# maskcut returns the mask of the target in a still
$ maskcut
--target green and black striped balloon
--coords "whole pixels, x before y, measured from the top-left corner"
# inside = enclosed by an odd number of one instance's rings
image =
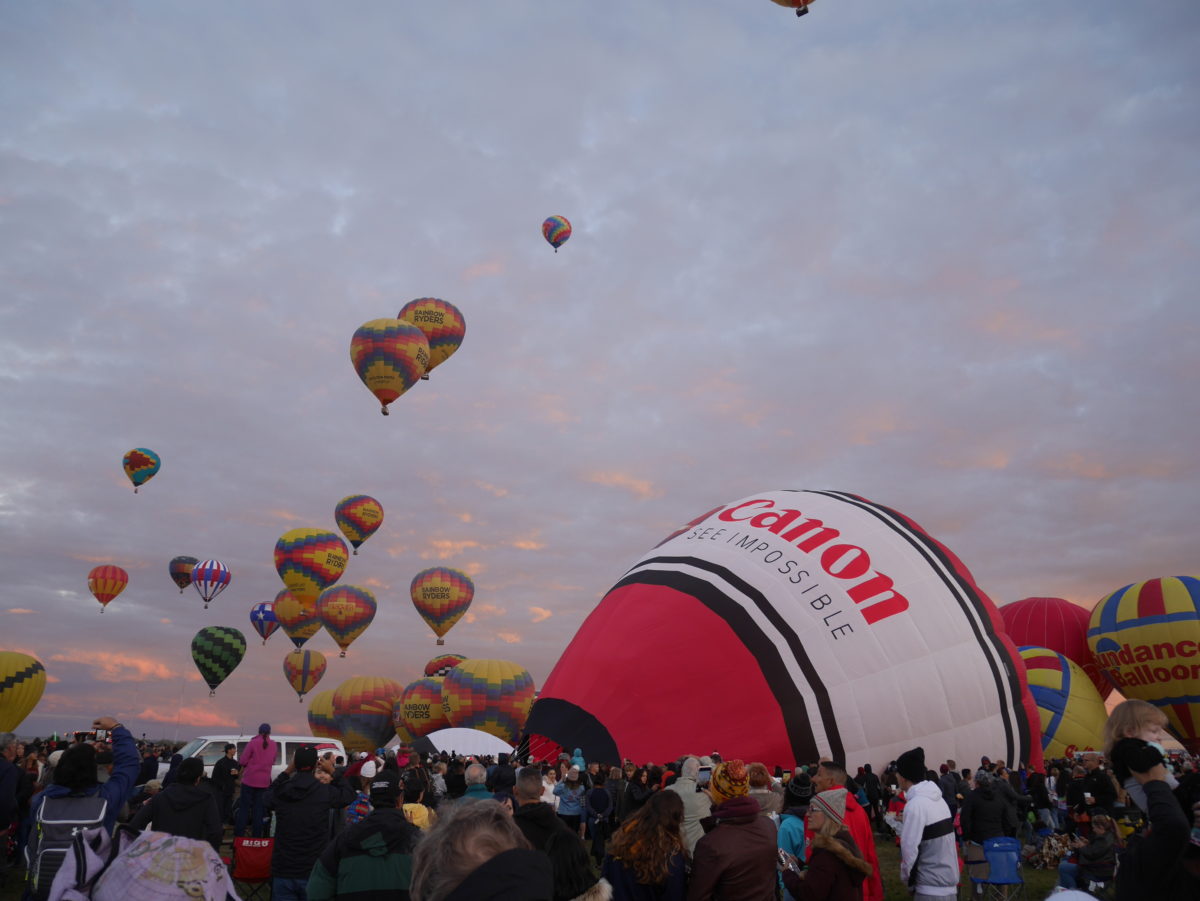
[[[247,646],[244,634],[236,628],[220,626],[211,626],[200,629],[194,637],[191,645],[193,659],[203,678],[210,688],[210,696],[215,695],[215,689],[227,678],[243,659]]]

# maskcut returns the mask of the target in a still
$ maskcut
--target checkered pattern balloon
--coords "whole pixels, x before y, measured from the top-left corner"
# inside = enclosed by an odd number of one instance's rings
[[[333,699],[333,711],[337,727],[342,734],[342,741],[348,751],[371,751],[386,744],[394,730],[393,709],[396,703],[403,695],[404,687],[397,681],[381,677],[354,677],[343,682],[335,691]]]
[[[274,601],[274,611],[277,620],[294,645],[298,649],[321,629],[321,623],[314,608],[306,608],[285,589],[278,593]]]
[[[351,495],[341,500],[335,508],[335,519],[339,529],[354,548],[353,554],[357,555],[357,548],[363,543],[381,526],[384,516],[383,508],[376,499],[364,495]]]
[[[462,343],[465,333],[465,320],[457,307],[442,299],[426,297],[412,300],[399,310],[397,318],[416,326],[425,334],[429,345],[429,356],[428,373],[455,353]]]
[[[316,605],[316,612],[319,620],[341,649],[340,657],[345,657],[347,649],[354,640],[365,631],[375,617],[377,605],[374,595],[367,589],[351,585],[330,587],[319,595]]]
[[[442,702],[443,677],[427,677],[415,681],[407,686],[401,699],[400,714],[402,721],[414,737],[422,737],[440,729],[447,728],[450,724],[444,713]]]
[[[557,252],[558,248],[570,238],[572,231],[571,223],[563,216],[556,215],[548,217],[543,223],[542,228],[543,236]]]
[[[231,572],[224,564],[217,560],[211,559],[197,564],[193,569],[192,578],[192,584],[203,600],[206,610],[209,603],[231,583]]]
[[[449,653],[437,656],[426,663],[424,670],[425,676],[445,676],[452,668],[468,658],[462,655]]]
[[[284,657],[283,670],[286,678],[301,701],[303,696],[314,688],[324,675],[327,665],[324,655],[318,651],[293,650]]]
[[[493,735],[510,744],[515,744],[523,729],[535,696],[534,680],[527,670],[510,661],[482,659],[467,659],[451,670],[444,679],[442,690],[444,706],[451,726],[478,729]]]
[[[438,644],[443,644],[442,638],[457,621],[467,612],[474,595],[474,585],[470,578],[460,571],[444,567],[434,567],[419,572],[410,583],[410,594],[417,611],[438,637]]]
[[[157,474],[161,466],[161,459],[158,454],[151,450],[144,448],[136,448],[126,453],[123,459],[123,467],[126,474],[134,486],[134,492],[137,493],[139,487]]]
[[[169,562],[169,576],[179,588],[181,594],[192,582],[192,575],[195,567],[200,561],[196,558],[189,556],[177,556]]]
[[[428,340],[420,328],[399,319],[376,319],[364,324],[355,332],[351,342],[350,355],[356,371],[363,382],[381,403],[381,413],[388,415],[388,406],[416,383],[428,368],[430,360]]]
[[[341,734],[338,730],[334,719],[332,702],[335,689],[330,689],[317,693],[311,697],[307,713],[308,724],[312,735],[322,738],[341,739]]]
[[[275,613],[274,602],[263,602],[254,605],[250,612],[250,619],[252,626],[261,637],[264,645],[269,637],[280,627]]]
[[[215,695],[215,689],[227,678],[243,659],[246,649],[246,641],[242,632],[234,628],[221,626],[211,626],[200,629],[192,639],[191,647],[193,659],[204,680],[210,688],[210,696]]]
[[[1018,650],[1025,663],[1030,690],[1038,709],[1041,726],[1043,751],[1048,758],[1070,757],[1075,751],[1093,750],[1101,746],[1103,730],[1107,715],[1103,699],[1082,667],[1052,649],[1027,645]]]
[[[33,657],[22,653],[10,651],[0,651],[0,733],[13,732],[36,706],[42,697],[46,683],[46,673],[43,665]]]
[[[336,534],[327,530],[310,528],[298,528],[287,532],[279,538],[275,547],[274,558],[277,572],[290,593],[307,608],[313,608],[321,591],[335,583],[344,571],[348,558],[347,546]]]
[[[101,565],[93,568],[88,575],[88,588],[102,605],[102,609],[125,589],[129,580],[128,574],[123,568],[113,565]]]

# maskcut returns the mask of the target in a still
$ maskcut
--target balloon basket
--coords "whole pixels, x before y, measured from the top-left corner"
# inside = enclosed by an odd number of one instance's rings
[[[210,699],[211,697],[215,697],[215,689],[210,689],[209,695]]]
[[[429,377],[428,371],[420,376],[421,381],[422,380],[429,380],[430,376]]]
[[[443,639],[439,638],[435,643],[439,646],[444,646],[445,643]]]
[[[138,488],[136,487],[134,487],[133,491],[136,495],[138,492]]]
[[[342,650],[339,655],[340,658],[345,658],[346,656],[346,651]]]
[[[381,414],[385,416],[386,416],[390,415],[389,411],[386,406],[382,406],[381,409]]]
[[[358,551],[356,547],[353,551],[353,555],[358,555]]]
[[[205,611],[206,610],[210,607],[209,606],[208,602],[205,602],[204,607]]]

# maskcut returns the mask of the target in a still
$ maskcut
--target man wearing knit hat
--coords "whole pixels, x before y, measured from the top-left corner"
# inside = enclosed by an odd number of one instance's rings
[[[914,901],[933,901],[957,894],[959,873],[952,819],[939,785],[926,779],[927,772],[923,748],[918,747],[902,754],[897,760],[898,783],[906,796],[901,833],[901,877],[913,894]]]
[[[774,901],[776,885],[776,828],[767,817],[761,816],[758,802],[748,796],[749,783],[747,769],[743,761],[733,760],[715,765],[707,790],[714,804],[712,815],[700,822],[706,833],[696,844],[693,860],[693,871],[688,890],[688,901],[707,901],[714,898],[736,898],[742,901]]]

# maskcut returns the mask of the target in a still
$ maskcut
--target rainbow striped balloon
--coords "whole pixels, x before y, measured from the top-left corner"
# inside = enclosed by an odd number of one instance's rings
[[[297,692],[299,700],[302,701],[304,695],[317,685],[325,673],[327,665],[324,655],[318,651],[293,650],[284,657],[283,671],[292,688]]]
[[[425,665],[424,672],[425,676],[431,677],[436,676],[445,676],[452,668],[468,658],[462,655],[451,653],[439,655],[432,659]]]
[[[383,318],[370,321],[362,325],[353,335],[350,350],[351,360],[361,380],[380,402],[382,415],[388,415],[388,405],[412,387],[428,369],[430,361],[429,345],[425,334],[416,326],[398,319]]]
[[[1101,600],[1093,610],[1088,629],[1088,641],[1098,666],[1123,696],[1146,701],[1160,707],[1168,719],[1169,728],[1191,753],[1200,753],[1200,579],[1186,576],[1157,578],[1125,586]]]
[[[180,588],[180,594],[191,584],[194,568],[200,561],[196,558],[189,556],[178,556],[169,561],[169,574],[172,580]]]
[[[450,726],[442,704],[442,688],[444,680],[442,677],[427,677],[412,682],[406,687],[401,700],[400,713],[401,719],[413,737],[421,737]]]
[[[161,467],[161,459],[158,454],[148,448],[135,448],[126,453],[123,458],[123,467],[126,474],[134,486],[134,494],[138,493],[138,488],[158,473]]]
[[[321,629],[321,623],[314,608],[306,608],[285,589],[278,593],[274,601],[274,612],[278,622],[295,646],[298,649]]]
[[[451,670],[443,680],[442,696],[446,714],[452,727],[479,729],[513,745],[523,730],[535,697],[535,686],[531,674],[518,664],[505,660],[467,659]]]
[[[334,719],[332,701],[335,690],[329,689],[315,694],[311,698],[307,713],[308,724],[312,735],[323,738],[341,739],[341,734],[337,729]]]
[[[432,567],[419,572],[410,583],[410,596],[418,612],[438,637],[437,644],[444,645],[443,637],[456,622],[467,612],[474,595],[474,585],[470,578],[461,571],[445,567]]]
[[[416,326],[425,334],[429,345],[429,361],[427,372],[421,378],[428,378],[428,374],[457,351],[465,336],[465,320],[461,312],[455,305],[437,298],[425,297],[412,300],[399,310],[397,318]]]
[[[350,542],[354,549],[353,554],[357,556],[357,548],[369,538],[381,526],[384,516],[383,508],[376,499],[363,495],[351,495],[342,499],[335,507],[335,518],[338,528]]]
[[[87,582],[89,589],[96,599],[102,606],[101,613],[107,604],[120,595],[127,585],[129,580],[128,573],[121,567],[113,565],[101,565],[95,567],[89,572]]]
[[[377,605],[374,595],[368,590],[357,586],[346,585],[332,587],[321,593],[316,602],[317,617],[341,650],[340,657],[345,657],[347,649],[352,642],[367,629],[375,617]]]
[[[280,627],[275,612],[274,602],[261,602],[252,607],[250,613],[250,619],[252,626],[262,639],[264,646],[269,637]]]
[[[204,602],[205,610],[210,602],[226,588],[231,583],[231,572],[224,564],[217,560],[211,559],[197,564],[193,569],[192,578],[192,584]]]
[[[1026,646],[1018,650],[1025,663],[1030,690],[1038,709],[1041,726],[1043,751],[1047,758],[1071,757],[1076,751],[1095,750],[1102,742],[1102,734],[1107,715],[1103,699],[1083,668],[1062,654],[1049,648]]]
[[[395,680],[381,677],[354,677],[343,682],[335,691],[333,699],[333,710],[336,724],[346,749],[352,751],[372,751],[386,744],[394,730],[393,708],[403,695],[404,687]]]
[[[320,593],[338,580],[345,568],[348,558],[347,545],[334,533],[323,529],[299,528],[288,531],[278,539],[274,552],[274,559],[278,574],[291,594],[307,608],[312,609]]]
[[[556,253],[558,248],[569,239],[572,233],[572,225],[566,217],[559,215],[554,215],[547,218],[542,225],[542,232],[545,239],[554,248]]]

